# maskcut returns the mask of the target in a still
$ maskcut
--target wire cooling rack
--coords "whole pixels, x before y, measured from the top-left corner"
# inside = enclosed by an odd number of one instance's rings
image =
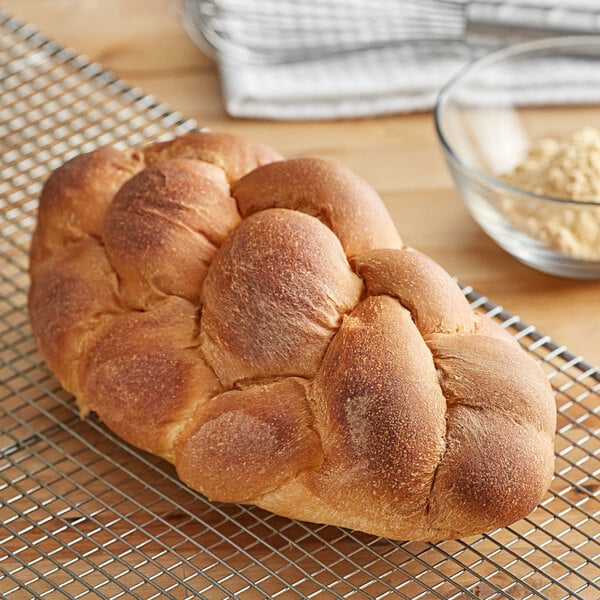
[[[47,174],[72,155],[102,144],[135,145],[193,130],[197,124],[178,115],[137,89],[131,89],[98,66],[44,38],[32,28],[0,13],[0,326],[0,597],[12,600],[28,598],[243,598],[435,598],[452,599],[533,598],[598,600],[600,596],[600,395],[600,372],[467,286],[462,289],[475,307],[503,323],[543,365],[554,388],[559,411],[555,477],[549,495],[529,517],[509,527],[478,537],[435,544],[393,541],[332,527],[291,521],[251,507],[212,503],[180,484],[170,466],[123,443],[92,417],[80,421],[73,403],[44,366],[35,349],[26,314],[27,254],[38,194]]]

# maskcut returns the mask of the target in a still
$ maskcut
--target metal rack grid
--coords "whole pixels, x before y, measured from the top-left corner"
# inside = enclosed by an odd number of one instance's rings
[[[528,518],[484,536],[435,544],[393,541],[333,527],[286,520],[253,507],[212,503],[179,483],[172,468],[160,460],[127,446],[92,417],[80,421],[72,401],[45,368],[33,345],[26,312],[27,254],[38,194],[45,176],[71,155],[103,144],[134,145],[190,131],[197,126],[138,90],[129,88],[100,67],[46,39],[34,29],[0,13],[0,341],[0,597],[12,600],[27,598],[241,598],[430,598],[451,599],[534,598],[598,600],[600,589],[600,372],[467,286],[462,288],[474,307],[501,321],[542,364],[555,390],[559,413],[555,475],[550,494]]]

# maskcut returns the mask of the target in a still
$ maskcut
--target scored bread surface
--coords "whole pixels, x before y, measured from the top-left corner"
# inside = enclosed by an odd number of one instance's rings
[[[284,159],[268,147],[226,134],[194,133],[133,152],[104,148],[72,159],[52,174],[42,192],[31,252],[29,309],[34,336],[43,356],[66,389],[74,394],[83,415],[94,410],[107,426],[129,443],[173,462],[182,481],[215,501],[250,503],[288,517],[348,527],[395,539],[434,540],[467,536],[507,525],[531,512],[547,490],[552,475],[555,408],[551,388],[542,370],[501,327],[473,312],[454,280],[432,260],[403,244],[380,198],[369,185],[343,166],[318,158]]]

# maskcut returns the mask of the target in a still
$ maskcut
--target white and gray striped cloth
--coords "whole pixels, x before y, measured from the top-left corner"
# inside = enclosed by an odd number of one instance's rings
[[[237,117],[275,119],[335,119],[431,109],[441,87],[465,64],[490,50],[514,41],[559,34],[600,34],[600,0],[192,0],[180,0],[182,22],[192,38],[218,61],[224,102],[228,113]],[[577,61],[577,73],[569,62],[548,61],[546,72],[540,63],[524,69],[519,76],[532,101],[600,101],[600,58],[591,62]],[[567,84],[563,98],[559,93],[561,77]]]

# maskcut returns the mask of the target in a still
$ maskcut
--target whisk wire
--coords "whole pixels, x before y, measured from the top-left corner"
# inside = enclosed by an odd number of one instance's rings
[[[252,0],[180,0],[184,23],[191,37],[206,51],[222,60],[235,60],[256,63],[276,63],[297,62],[322,58],[333,55],[416,42],[455,41],[468,42],[470,34],[486,32],[489,44],[497,44],[499,40],[518,31],[520,35],[562,32],[600,33],[600,10],[597,0],[484,0]]]

